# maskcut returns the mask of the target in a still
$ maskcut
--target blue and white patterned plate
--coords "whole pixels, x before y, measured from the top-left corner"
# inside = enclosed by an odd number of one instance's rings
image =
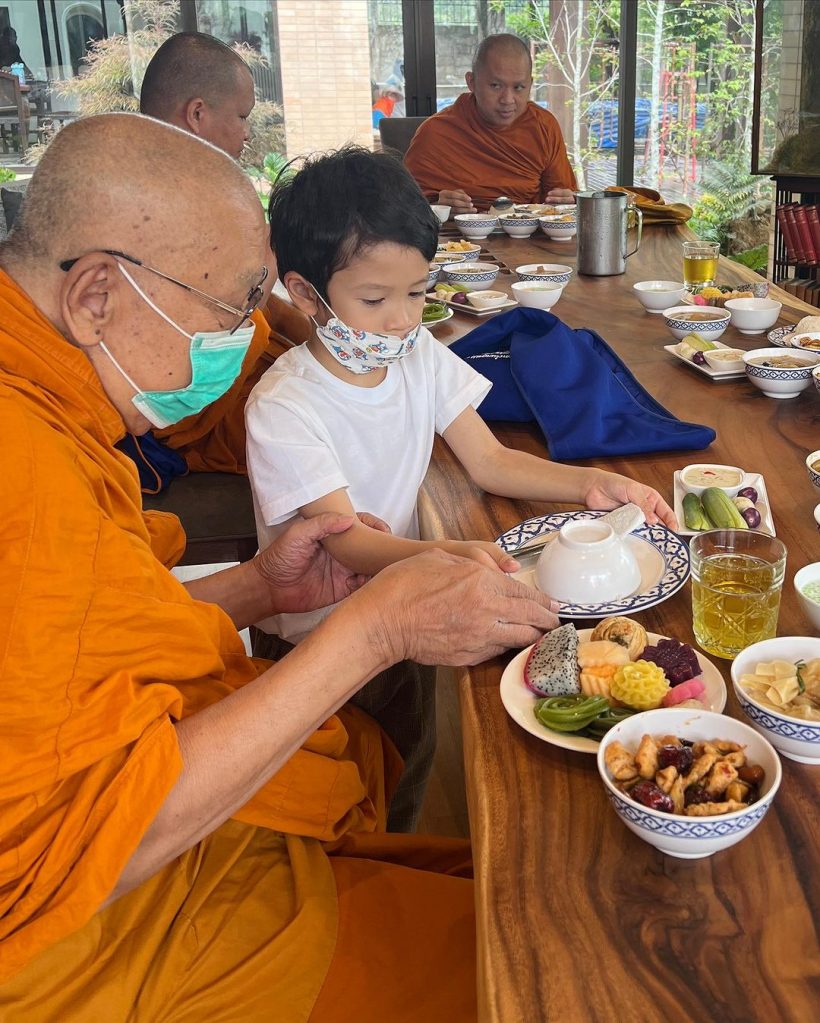
[[[784,325],[770,330],[767,335],[769,342],[773,345],[781,347],[790,347],[789,335],[793,334],[795,330],[794,325]]]
[[[637,592],[620,600],[594,604],[560,604],[558,614],[563,619],[600,619],[613,615],[627,615],[647,609],[661,603],[671,597],[684,585],[690,574],[689,546],[666,526],[645,524],[628,536],[627,542],[639,565],[641,572],[641,582]],[[530,518],[497,537],[496,542],[505,551],[512,554],[535,541],[559,530],[563,524],[571,519],[595,519],[607,513],[601,511],[584,510],[575,512],[564,512]],[[523,566],[516,576],[524,582],[534,586],[534,570],[537,554],[525,560],[523,551],[520,560]]]

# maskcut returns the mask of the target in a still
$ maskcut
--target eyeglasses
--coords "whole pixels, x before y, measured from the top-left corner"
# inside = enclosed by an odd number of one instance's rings
[[[258,307],[263,297],[263,292],[262,288],[268,274],[267,266],[262,267],[260,277],[256,284],[251,288],[245,301],[244,310],[239,309],[226,303],[147,264],[136,258],[119,251],[103,249],[102,252],[140,267],[176,285],[221,309],[238,317],[236,324],[230,329],[229,334],[234,334]],[[77,263],[80,257],[63,261],[59,264],[62,271],[67,272]]]

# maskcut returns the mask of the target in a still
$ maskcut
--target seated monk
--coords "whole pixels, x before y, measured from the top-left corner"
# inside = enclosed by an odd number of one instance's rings
[[[238,160],[249,137],[249,116],[255,104],[254,82],[249,67],[234,49],[212,36],[196,32],[180,32],[167,39],[158,49],[147,66],[140,93],[140,112],[199,136]],[[234,387],[204,413],[188,417],[179,424],[153,431],[155,437],[184,457],[189,471],[216,471],[246,474],[244,410],[248,395],[273,360],[282,350],[287,337],[274,329],[260,308],[252,316],[256,330]],[[265,261],[271,270],[263,287],[267,299],[276,276],[274,258],[271,253]],[[269,301],[276,311],[287,304],[272,297]]]
[[[465,842],[383,834],[386,804],[398,767],[395,753],[371,718],[341,706],[380,670],[406,657],[423,663],[468,664],[533,641],[556,621],[536,592],[475,560],[432,552],[390,568],[366,584],[333,562],[320,541],[351,527],[353,518],[331,514],[298,523],[251,561],[183,587],[168,570],[185,544],[176,518],[143,511],[135,465],[114,447],[127,430],[140,435],[157,419],[202,406],[232,383],[250,336],[246,314],[267,252],[264,214],[251,184],[229,157],[176,128],[132,114],[109,114],[76,121],[57,135],[33,175],[20,223],[0,249],[0,579],[2,672],[0,806],[0,1018],[5,1023],[184,1023],[206,1020],[283,1023],[436,1020],[464,1023],[475,1018],[473,896]],[[275,665],[247,658],[236,629],[268,615],[327,605],[351,594],[299,647]]]
[[[466,81],[469,92],[458,97],[452,106],[425,120],[417,130],[405,156],[406,165],[429,201],[451,206],[453,214],[475,212],[477,208],[486,209],[501,195],[521,203],[547,202],[574,203],[573,190],[577,187],[559,126],[553,115],[529,100],[532,84],[532,61],[528,47],[519,37],[509,34],[488,36],[479,46]]]

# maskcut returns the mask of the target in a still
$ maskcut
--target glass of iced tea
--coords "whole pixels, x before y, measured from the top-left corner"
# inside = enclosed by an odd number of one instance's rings
[[[715,242],[695,241],[685,241],[683,245],[683,276],[686,287],[690,291],[713,285],[716,281],[719,252],[719,243]]]
[[[710,531],[694,536],[690,542],[693,619],[693,629],[697,642],[706,652],[729,660],[751,644],[775,637],[786,559],[786,547],[780,540],[759,531],[736,529]]]

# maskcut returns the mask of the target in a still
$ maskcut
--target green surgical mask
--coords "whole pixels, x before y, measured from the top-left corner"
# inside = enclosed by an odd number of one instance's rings
[[[118,371],[135,391],[132,401],[137,410],[157,428],[166,428],[200,412],[225,394],[239,375],[244,358],[249,348],[255,329],[252,323],[238,329],[232,334],[228,331],[187,333],[149,298],[118,261],[118,267],[131,286],[156,313],[190,341],[191,382],[186,387],[163,391],[143,391],[124,370],[103,342],[99,345]]]

